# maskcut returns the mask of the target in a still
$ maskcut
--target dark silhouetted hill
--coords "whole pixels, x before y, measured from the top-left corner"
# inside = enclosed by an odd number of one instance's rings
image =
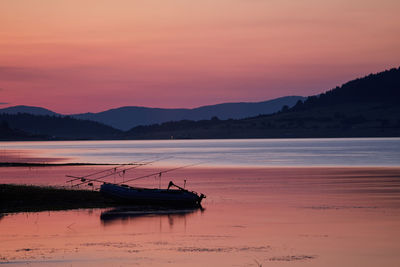
[[[393,69],[375,74],[371,74],[363,78],[356,79],[342,85],[317,96],[308,97],[304,104],[300,103],[292,110],[307,109],[316,107],[329,106],[348,104],[357,104],[359,105],[367,103],[380,103],[390,105],[398,103],[400,98],[400,68],[393,68]]]
[[[261,102],[256,102],[226,103],[214,105],[204,106],[192,109],[170,109],[154,108],[130,106],[113,109],[97,113],[88,113],[69,115],[71,117],[78,119],[95,121],[122,130],[127,130],[139,125],[148,125],[170,121],[185,120],[199,120],[210,119],[215,116],[221,119],[228,119],[230,118],[237,119],[260,115],[261,114],[271,114],[278,111],[285,105],[291,107],[296,104],[298,100],[303,100],[306,98],[299,96],[289,96]],[[14,114],[25,113],[36,115],[65,116],[43,108],[28,106],[15,106],[7,108],[0,109],[0,113]]]
[[[292,108],[285,106],[281,111],[271,115],[264,115],[238,120],[220,120],[216,118],[211,120],[170,122],[147,126],[137,126],[126,133],[126,138],[137,139],[199,138],[275,138],[298,137],[383,137],[400,136],[400,107],[399,103],[400,81],[400,67],[351,81],[343,85],[318,96],[310,96],[304,103],[300,101]]]
[[[27,133],[20,130],[11,128],[7,122],[5,121],[1,121],[0,124],[0,140],[25,140],[29,139],[31,140],[38,139],[42,139],[45,137],[43,136],[33,136]]]
[[[210,119],[215,116],[221,119],[228,119],[230,118],[237,119],[260,115],[261,114],[270,114],[278,111],[285,105],[291,107],[296,104],[298,100],[304,100],[304,97],[296,96],[288,96],[262,102],[246,103],[226,103],[214,105],[204,106],[192,109],[169,109],[138,107],[124,107],[113,109],[98,113],[90,113],[71,115],[76,118],[91,120],[100,122],[118,129],[127,130],[139,125],[148,125],[170,121],[187,120],[199,120]]]
[[[4,127],[4,139],[11,140],[18,140],[22,139],[31,140],[36,140],[40,135],[42,139],[117,139],[121,136],[121,131],[97,122],[76,119],[69,117],[33,115],[25,113],[11,114],[0,114],[0,122],[8,126]],[[6,134],[6,128],[8,127],[10,130],[15,132],[10,139],[5,137],[10,136],[10,134]],[[18,132],[23,133],[24,136],[17,135]]]
[[[94,121],[76,119],[68,116],[33,115],[29,114],[12,114],[0,113],[0,122],[4,122],[0,129],[0,137],[5,140],[67,139],[171,139],[249,138],[338,137],[400,137],[400,107],[399,103],[400,81],[400,67],[351,81],[320,95],[308,97],[305,101],[291,98],[296,104],[292,107],[285,105],[277,112],[267,115],[250,116],[243,119],[224,119],[224,116],[232,116],[239,114],[246,114],[242,110],[251,110],[261,114],[254,105],[259,104],[262,110],[262,103],[233,103],[202,107],[197,109],[189,110],[198,112],[196,116],[209,116],[219,110],[223,117],[214,116],[210,119],[168,121],[158,124],[137,126],[126,132],[121,131]],[[129,107],[103,112],[104,118],[111,120],[119,115],[124,116],[135,110],[141,120],[150,121],[155,118],[168,120],[172,115],[177,116],[186,109],[169,110]]]
[[[26,113],[34,115],[48,115],[50,116],[61,115],[54,112],[44,108],[38,107],[30,106],[18,105],[20,106],[16,106],[0,109],[0,113],[15,114],[22,113]]]

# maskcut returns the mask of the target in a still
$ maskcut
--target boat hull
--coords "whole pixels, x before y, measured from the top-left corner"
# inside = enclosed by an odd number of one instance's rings
[[[153,189],[132,187],[124,185],[120,185],[108,183],[103,183],[100,188],[100,192],[106,196],[110,197],[118,201],[131,204],[157,205],[170,206],[200,206],[202,198],[193,192],[185,190],[175,189]]]

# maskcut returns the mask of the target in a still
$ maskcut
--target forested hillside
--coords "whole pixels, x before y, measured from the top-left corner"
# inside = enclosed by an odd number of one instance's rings
[[[23,132],[27,139],[37,139],[31,136],[42,136],[43,139],[112,139],[116,138],[118,139],[121,132],[113,128],[96,122],[76,119],[70,117],[50,116],[46,115],[46,116],[35,115],[23,113],[17,114],[0,114],[0,122],[7,124],[8,128],[16,133]],[[15,139],[19,139],[15,133],[14,135]]]

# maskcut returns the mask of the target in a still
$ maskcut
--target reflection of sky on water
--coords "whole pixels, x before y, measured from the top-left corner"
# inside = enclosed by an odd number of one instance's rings
[[[173,140],[151,141],[75,141],[41,142],[2,142],[0,145],[3,158],[8,151],[22,150],[33,157],[66,159],[65,162],[121,163],[127,163],[137,161],[152,160],[156,158],[171,157],[163,161],[163,165],[179,165],[203,161],[205,166],[332,166],[400,166],[400,138],[345,138],[343,139],[281,139],[227,140]]]
[[[14,266],[186,266],[256,266],[254,259],[262,266],[309,266],[313,267],[360,266],[370,267],[379,266],[397,266],[400,259],[400,242],[400,201],[399,168],[261,168],[199,169],[176,172],[178,183],[185,177],[190,177],[188,188],[207,194],[203,204],[206,210],[156,210],[152,213],[140,210],[124,210],[104,209],[57,211],[10,214],[0,219],[0,244],[1,263],[8,262]],[[65,173],[66,167],[40,168],[49,171],[49,177],[54,178],[55,172]],[[71,170],[78,168],[77,173],[92,167],[67,167]],[[108,212],[115,214],[106,222],[103,215]],[[41,174],[39,179],[46,179]]]

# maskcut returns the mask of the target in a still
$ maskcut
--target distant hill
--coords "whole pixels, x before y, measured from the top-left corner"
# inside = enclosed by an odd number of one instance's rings
[[[54,112],[44,108],[38,107],[30,106],[18,105],[20,106],[16,106],[0,109],[0,113],[15,114],[22,113],[26,113],[34,115],[47,115],[51,116],[56,115],[61,115]]]
[[[25,113],[36,115],[47,115],[68,116],[79,119],[95,121],[122,130],[127,130],[139,125],[148,125],[170,121],[189,120],[199,120],[210,119],[213,117],[217,117],[221,119],[228,119],[230,118],[237,119],[255,116],[262,114],[270,114],[278,111],[285,105],[291,107],[296,104],[298,100],[303,100],[306,98],[299,96],[289,96],[261,102],[225,103],[221,104],[204,106],[192,109],[170,109],[154,108],[130,106],[113,109],[97,113],[88,113],[69,115],[59,114],[44,108],[28,106],[17,106],[0,109],[0,113],[14,114]]]
[[[264,115],[238,120],[214,120],[169,122],[158,125],[140,126],[134,128],[127,132],[125,138],[132,139],[204,138],[271,138],[304,137],[382,137],[400,136],[400,107],[399,103],[400,95],[400,68],[393,69],[354,80],[320,95],[307,98],[304,102],[300,100],[293,108],[283,107],[281,111],[271,115]]]
[[[0,120],[2,127],[0,127],[0,137],[4,140],[21,140],[52,139],[120,139],[121,131],[97,122],[80,120],[69,117],[34,115],[25,113],[11,114],[2,113],[0,116]]]
[[[0,139],[5,140],[93,139],[185,139],[246,138],[287,138],[330,137],[400,137],[400,67],[351,81],[319,95],[311,96],[306,99],[299,97],[290,97],[283,101],[275,100],[257,103],[231,103],[202,107],[195,109],[155,109],[135,107],[127,107],[103,112],[103,119],[111,120],[127,114],[134,114],[145,121],[160,119],[168,120],[173,116],[180,116],[186,113],[197,119],[164,122],[160,124],[145,125],[137,126],[127,131],[121,131],[94,121],[76,119],[69,116],[35,115],[18,112],[14,114],[0,113]],[[266,115],[264,103],[270,104],[275,102],[276,106],[281,106],[280,111]],[[265,114],[241,119],[224,119],[228,116],[245,115],[244,111]],[[212,119],[201,119],[203,116],[212,116]],[[290,98],[291,107],[282,103],[288,103]],[[131,123],[138,118],[133,117]]]
[[[394,104],[398,104],[400,100],[400,68],[393,68],[393,69],[375,74],[371,74],[363,78],[356,79],[342,85],[317,96],[308,97],[304,104],[301,103],[292,110],[307,109],[324,106],[331,106],[347,104],[381,103],[389,105]]]
[[[262,114],[270,114],[279,111],[282,107],[286,105],[290,107],[296,104],[298,100],[303,100],[306,98],[299,96],[288,96],[262,102],[246,103],[247,102],[238,103],[226,103],[214,105],[204,106],[192,109],[169,109],[138,107],[124,107],[113,109],[98,113],[90,113],[71,115],[75,118],[97,121],[121,130],[127,130],[139,125],[148,125],[170,121],[189,120],[195,120],[193,121],[208,119],[215,117],[222,119],[237,119],[255,116]]]
[[[11,128],[7,122],[6,121],[2,121],[0,124],[0,140],[28,140],[26,139],[33,140],[42,139],[45,137],[43,136],[34,136],[20,130]]]

